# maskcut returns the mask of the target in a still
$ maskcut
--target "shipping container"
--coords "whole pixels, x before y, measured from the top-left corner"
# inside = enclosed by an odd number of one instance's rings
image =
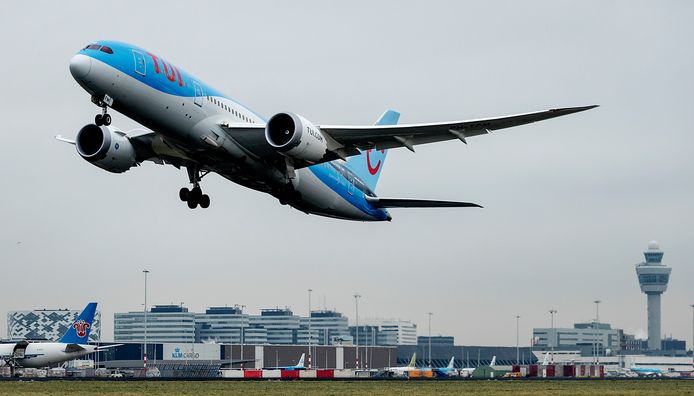
[[[555,377],[555,373],[556,367],[555,365],[549,365],[545,367],[546,377],[553,378],[551,377]]]
[[[575,377],[576,375],[576,366],[572,365],[564,365],[563,368],[563,377]]]
[[[274,369],[272,370],[262,370],[262,378],[277,379],[281,378],[281,370],[279,369]]]
[[[528,368],[528,377],[537,377],[538,375],[538,369],[539,371],[538,365],[529,365]]]
[[[243,378],[262,378],[262,370],[243,370]]]
[[[298,379],[299,377],[299,371],[297,370],[281,370],[281,379]]]
[[[334,378],[334,370],[324,369],[322,370],[318,369],[320,370],[316,370],[316,378]]]
[[[299,371],[299,378],[316,378],[316,370],[301,370],[303,371]]]
[[[354,370],[348,369],[341,369],[337,370],[334,370],[333,374],[334,378],[354,378],[355,376]]]

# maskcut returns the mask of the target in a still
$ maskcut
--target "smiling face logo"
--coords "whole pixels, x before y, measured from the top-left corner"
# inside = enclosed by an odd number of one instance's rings
[[[366,153],[367,167],[371,175],[376,175],[378,172],[382,163],[381,159],[380,159],[376,162],[375,166],[372,165],[370,156],[372,151],[371,149],[370,149],[366,151]],[[385,154],[385,150],[380,150],[381,154]]]
[[[91,326],[91,325],[83,320],[78,320],[80,321],[75,322],[72,327],[74,328],[78,337],[83,337],[85,336],[87,331]]]

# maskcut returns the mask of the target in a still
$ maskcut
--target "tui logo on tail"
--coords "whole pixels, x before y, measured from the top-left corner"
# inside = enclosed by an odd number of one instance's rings
[[[367,167],[370,174],[375,176],[378,172],[382,162],[380,157],[377,161],[375,166],[372,165],[371,160],[371,155],[372,149],[370,149],[366,151],[366,153]],[[381,154],[381,157],[385,156],[385,150],[380,150]]]

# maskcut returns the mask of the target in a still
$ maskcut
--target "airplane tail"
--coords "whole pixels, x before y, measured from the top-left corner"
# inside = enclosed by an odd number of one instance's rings
[[[74,344],[87,344],[93,321],[96,311],[97,303],[91,302],[84,309],[60,340],[61,343]]]
[[[303,368],[304,367],[305,353],[302,353],[302,354],[296,366],[296,367],[301,368]]]
[[[493,356],[493,358],[489,365],[491,367],[495,366],[496,364],[496,356]]]
[[[412,357],[407,367],[415,367],[416,365],[416,353],[413,353]]]
[[[455,357],[452,357],[447,367],[449,369],[453,369],[454,367],[454,363]]]
[[[351,157],[347,160],[347,165],[372,191],[375,190],[388,150],[370,150],[362,151],[360,155]],[[374,125],[395,125],[399,122],[400,113],[393,110],[386,110],[377,121]]]
[[[549,353],[548,351],[545,355],[542,365],[545,366],[547,366],[549,363]]]

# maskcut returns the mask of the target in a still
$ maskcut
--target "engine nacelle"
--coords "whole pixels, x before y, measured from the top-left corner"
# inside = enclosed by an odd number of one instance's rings
[[[82,128],[77,135],[75,146],[80,156],[89,162],[107,171],[115,173],[121,173],[126,171],[136,165],[136,155],[135,150],[130,141],[124,133],[109,126],[98,126],[94,124],[88,124]]]
[[[323,158],[327,151],[327,141],[320,129],[298,114],[289,113],[279,113],[270,118],[266,126],[265,135],[267,142],[280,153],[291,158],[299,159],[310,162],[316,162]]]

